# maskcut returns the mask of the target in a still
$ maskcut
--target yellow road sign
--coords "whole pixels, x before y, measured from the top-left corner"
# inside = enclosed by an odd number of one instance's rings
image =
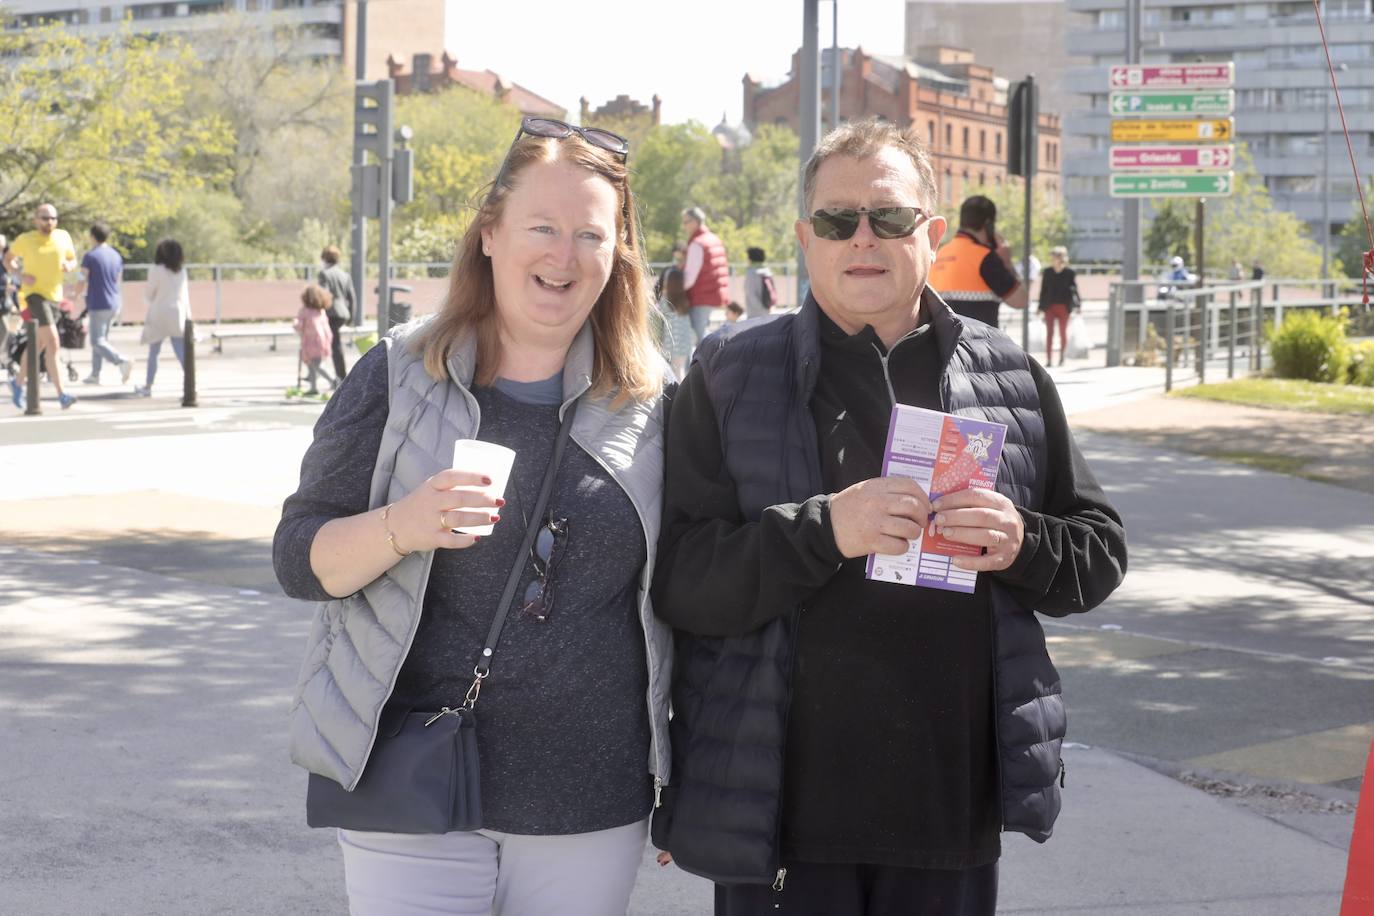
[[[1167,120],[1163,119],[1149,120],[1114,120],[1111,125],[1111,138],[1113,142],[1218,142],[1231,140],[1233,133],[1233,118],[1205,120]]]

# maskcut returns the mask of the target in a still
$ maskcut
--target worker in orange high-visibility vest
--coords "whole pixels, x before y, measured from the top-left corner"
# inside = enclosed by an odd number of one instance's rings
[[[996,204],[985,196],[971,196],[961,206],[959,228],[954,238],[940,247],[927,283],[938,292],[957,314],[997,327],[999,305],[1003,302],[1016,309],[1026,309],[1028,301],[1028,284],[1021,282],[1012,262],[1010,248],[1004,239],[995,232]]]

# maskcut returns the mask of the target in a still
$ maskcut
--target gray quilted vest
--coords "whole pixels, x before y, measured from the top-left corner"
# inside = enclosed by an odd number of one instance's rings
[[[317,605],[290,715],[290,749],[292,762],[353,789],[361,777],[377,733],[379,718],[417,630],[434,553],[415,551],[356,594]],[[653,615],[648,595],[660,525],[663,470],[662,417],[659,401],[612,406],[610,398],[589,396],[594,351],[591,326],[584,326],[568,352],[563,377],[565,404],[581,397],[571,433],[572,440],[598,462],[627,494],[637,511],[646,539],[648,557],[639,582],[638,612],[646,637],[651,745],[647,766],[658,784],[669,779],[668,709],[672,662],[672,631]],[[400,499],[450,464],[454,440],[475,437],[480,425],[479,407],[469,390],[474,373],[475,344],[471,339],[451,351],[447,380],[435,381],[407,344],[428,319],[421,319],[396,329],[382,344],[388,347],[389,412],[371,483],[369,506],[374,509]]]

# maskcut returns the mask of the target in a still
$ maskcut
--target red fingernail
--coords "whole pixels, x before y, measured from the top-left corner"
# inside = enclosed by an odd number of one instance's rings
[[[497,498],[496,503],[497,508],[502,507],[507,503],[503,498]]]
[[[500,521],[500,515],[490,515],[490,522],[495,523]]]
[[[473,535],[474,542],[480,541],[482,536],[478,535]]]
[[[490,485],[492,482],[492,478],[484,476],[482,479],[482,485]]]

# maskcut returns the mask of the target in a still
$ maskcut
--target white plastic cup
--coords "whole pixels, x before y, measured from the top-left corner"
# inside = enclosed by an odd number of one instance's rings
[[[460,439],[455,442],[452,468],[484,475],[493,481],[487,489],[499,497],[503,496],[517,452],[500,445],[475,439]],[[459,532],[481,536],[491,535],[495,526],[489,523],[484,525],[466,526],[452,529]]]

